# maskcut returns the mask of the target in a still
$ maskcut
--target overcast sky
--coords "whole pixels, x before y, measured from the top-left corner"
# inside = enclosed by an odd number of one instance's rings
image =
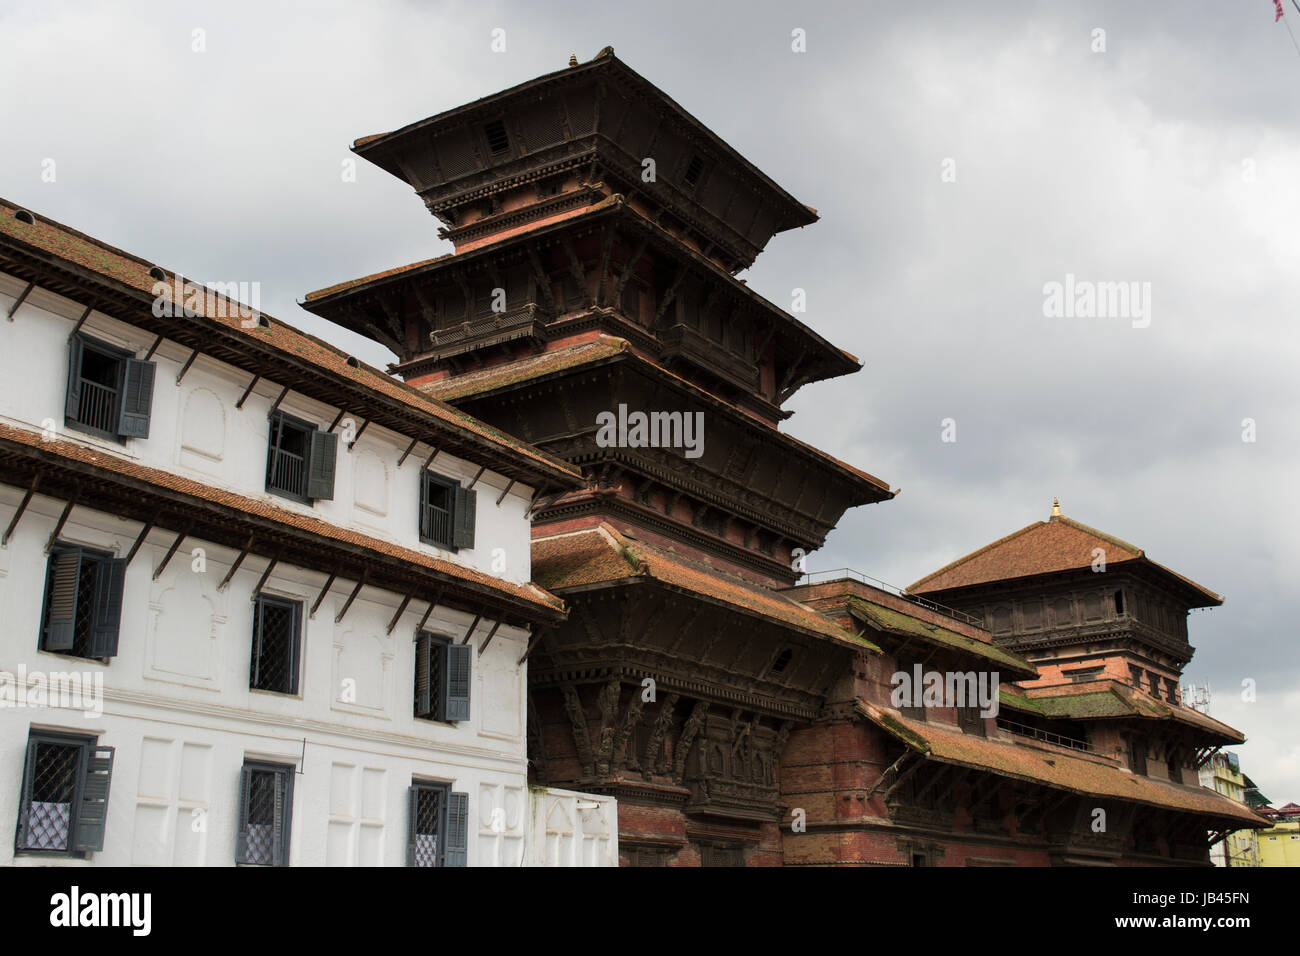
[[[902,586],[984,544],[1047,516],[1055,494],[1067,515],[1125,539],[1227,598],[1224,607],[1192,614],[1190,680],[1213,685],[1212,714],[1244,730],[1243,767],[1276,805],[1300,798],[1300,672],[1293,579],[1300,564],[1298,505],[1286,482],[1297,474],[1300,169],[1300,56],[1268,0],[1149,2],[857,2],[837,4],[643,3],[74,3],[8,1],[0,11],[0,195],[196,279],[261,282],[262,308],[381,365],[393,357],[380,347],[311,316],[295,304],[307,291],[451,250],[407,185],[360,161],[356,183],[340,176],[351,143],[564,66],[571,51],[586,61],[606,44],[820,215],[819,224],[776,237],[745,278],[759,292],[788,309],[794,287],[807,290],[807,323],[866,362],[861,373],[803,389],[787,429],[903,489],[895,500],[849,513],[809,568],[850,567]],[[1149,316],[1047,317],[1045,284],[1084,281],[1150,283]],[[1257,681],[1257,701],[1241,700],[1242,679]],[[791,51],[792,30],[806,30],[806,52]],[[492,30],[505,30],[505,52],[492,52]],[[942,441],[943,420],[954,420],[956,442]],[[1288,4],[1288,22],[1300,37],[1300,13]],[[1242,441],[1246,418],[1255,421],[1256,441]]]

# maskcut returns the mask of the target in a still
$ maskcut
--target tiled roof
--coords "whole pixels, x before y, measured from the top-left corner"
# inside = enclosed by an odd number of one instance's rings
[[[1093,565],[1095,548],[1105,552],[1106,565],[1112,566],[1132,561],[1141,561],[1177,579],[1217,605],[1223,602],[1221,596],[1150,560],[1142,550],[1126,542],[1063,516],[1048,520],[1036,522],[971,553],[920,579],[907,588],[909,592],[921,594],[932,593],[999,581],[1010,580],[1070,570],[1087,569]]]
[[[642,370],[668,381],[685,392],[716,406],[722,406],[752,425],[765,430],[777,441],[784,443],[860,480],[868,482],[893,498],[888,483],[784,432],[767,423],[748,414],[685,378],[637,354],[625,338],[602,334],[597,340],[564,347],[516,362],[490,367],[466,374],[423,384],[420,388],[441,399],[451,401],[486,393],[556,373],[595,364],[616,357],[635,363]]]
[[[553,592],[596,584],[608,584],[645,578],[789,627],[858,649],[879,650],[873,643],[835,625],[813,609],[753,583],[623,535],[606,522],[596,528],[532,539],[532,568],[535,582]]]
[[[1135,774],[1101,759],[1092,759],[1002,739],[963,734],[960,730],[905,718],[896,711],[859,700],[858,709],[862,715],[910,747],[938,761],[972,768],[1080,794],[1140,803],[1157,807],[1198,813],[1250,827],[1265,827],[1268,823],[1242,805],[1206,788],[1179,785]]]
[[[341,350],[269,316],[269,324],[245,329],[233,303],[223,311],[233,314],[197,317],[189,321],[206,322],[225,336],[243,337],[300,360],[364,389],[383,395],[472,437],[478,443],[529,461],[535,470],[575,486],[582,479],[579,469],[470,416],[366,364],[353,359]],[[155,280],[148,275],[150,263],[48,219],[38,217],[30,226],[14,218],[18,206],[0,198],[0,244],[16,242],[92,272],[102,278],[117,282],[152,302]],[[167,273],[166,283],[174,282],[174,274]]]
[[[1010,690],[1003,688],[1003,701],[1010,707],[1049,717],[1072,719],[1088,719],[1130,717],[1169,720],[1206,730],[1227,742],[1242,743],[1245,739],[1241,732],[1194,709],[1160,700],[1120,681],[1106,680],[1073,685]]]
[[[325,297],[334,293],[361,286],[373,281],[390,277],[417,270],[432,263],[452,257],[456,253],[445,253],[445,254],[350,280],[344,281],[325,288],[308,292],[304,298],[306,302]]]
[[[888,607],[856,597],[850,597],[849,608],[858,617],[877,630],[905,638],[919,639],[929,644],[943,646],[996,663],[1012,672],[1006,679],[1010,680],[1016,677],[1037,677],[1037,670],[1032,664],[1005,651],[995,645],[928,622]]]
[[[564,601],[533,584],[516,584],[463,565],[410,549],[279,506],[268,500],[255,499],[118,457],[99,448],[89,447],[67,440],[45,441],[40,433],[0,422],[0,440],[38,449],[44,455],[93,465],[98,469],[256,516],[327,539],[348,544],[434,571],[491,590],[516,601],[555,611],[564,611]]]

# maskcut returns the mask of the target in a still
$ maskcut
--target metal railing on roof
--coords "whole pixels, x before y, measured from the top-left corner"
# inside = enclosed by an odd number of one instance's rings
[[[849,568],[842,568],[833,570],[805,573],[799,584],[810,584],[822,581],[837,580],[846,578],[859,581],[890,593],[918,606],[923,607],[962,622],[983,628],[982,619],[967,613],[909,593],[896,586]]]
[[[1028,737],[1059,746],[1088,753],[1095,753],[1094,748],[1087,742],[1057,734],[1014,722],[998,717],[997,726],[1015,735]]]

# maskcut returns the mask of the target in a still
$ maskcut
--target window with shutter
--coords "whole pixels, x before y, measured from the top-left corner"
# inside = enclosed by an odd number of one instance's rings
[[[313,455],[315,428],[308,423],[276,411],[271,417],[266,482],[267,491],[310,504],[309,476]],[[332,497],[332,462],[329,492]]]
[[[239,816],[235,863],[244,865],[287,866],[289,862],[292,799],[295,768],[291,765],[245,761],[240,777]]]
[[[254,622],[250,663],[250,689],[261,690],[293,695],[298,693],[298,676],[300,655],[302,603],[275,596],[260,594],[254,608]]]
[[[33,731],[29,737],[24,767],[15,846],[15,853],[38,853],[81,857],[103,849],[114,754],[114,747],[99,746],[95,737]]]
[[[451,722],[466,721],[470,719],[470,701],[472,646],[465,644],[448,644],[445,649],[447,665],[446,670],[447,675],[444,720]]]
[[[416,659],[414,683],[414,717],[447,722],[467,721],[470,717],[470,705],[473,650],[469,645],[457,644],[448,637],[421,631],[415,643]]]
[[[129,351],[79,334],[70,342],[68,380],[65,403],[65,421],[70,427],[120,441],[128,437],[144,438],[148,436],[155,368],[153,363],[134,359]]]
[[[467,867],[467,857],[469,822],[469,797],[467,793],[452,792],[448,794],[448,804],[446,830],[446,847],[442,864],[447,867]]]
[[[407,867],[435,867],[444,865],[441,855],[444,851],[446,842],[444,835],[447,830],[448,803],[447,796],[449,787],[445,784],[413,781],[408,793],[408,818]]]
[[[126,562],[109,554],[62,543],[57,543],[48,561],[40,646],[42,650],[75,657],[107,659],[116,656],[122,609],[122,599]]]
[[[459,485],[454,481],[426,470],[421,475],[419,530],[421,541],[448,550],[454,549],[453,518],[457,500],[456,491]]]

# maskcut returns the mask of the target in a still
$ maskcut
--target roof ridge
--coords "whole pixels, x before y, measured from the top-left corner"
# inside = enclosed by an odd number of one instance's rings
[[[1128,542],[1088,525],[1084,524],[1066,516],[1062,515],[1055,519],[1084,533],[1090,534],[1110,542],[1124,549],[1134,553],[1135,557],[1145,557],[1144,550]]]

